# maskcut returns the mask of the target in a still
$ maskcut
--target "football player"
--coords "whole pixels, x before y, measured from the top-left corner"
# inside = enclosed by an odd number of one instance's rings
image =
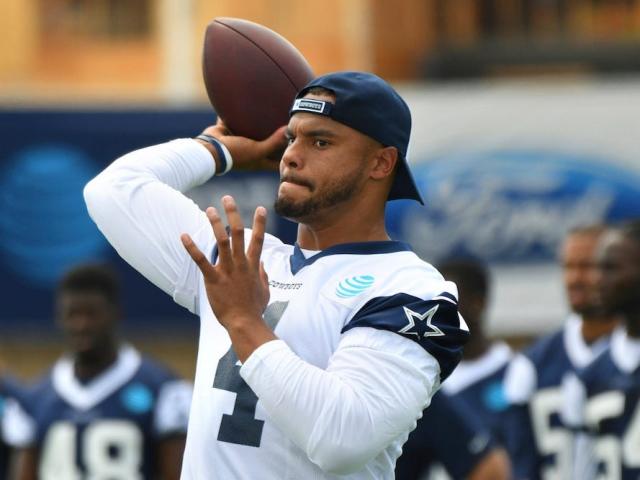
[[[579,373],[568,382],[566,407],[564,411],[565,420],[583,432],[576,447],[575,470],[573,474],[574,479],[630,480],[640,478],[640,221],[634,221],[606,234],[599,245],[597,256],[597,278],[598,290],[604,309],[621,316],[624,325],[614,331],[609,348],[583,371]]]
[[[112,270],[100,265],[84,265],[70,271],[61,281],[57,295],[57,319],[68,340],[69,353],[57,361],[49,373],[34,388],[22,424],[27,425],[16,444],[20,449],[16,463],[18,480],[94,479],[178,480],[183,451],[192,387],[160,365],[144,357],[133,347],[119,340],[116,329],[120,316],[117,282]]]
[[[13,408],[23,408],[27,398],[26,388],[6,373],[3,369],[1,359],[0,361],[0,480],[10,479],[9,474],[11,455],[11,445],[15,431],[14,426],[10,424],[9,413]]]
[[[505,342],[491,341],[487,338],[484,326],[484,316],[488,301],[490,286],[490,277],[486,266],[479,260],[468,258],[452,258],[438,265],[438,269],[447,280],[457,283],[460,298],[459,309],[469,326],[472,334],[464,350],[463,359],[442,388],[448,395],[458,397],[461,401],[485,427],[491,430],[499,441],[501,441],[502,415],[507,406],[503,384],[505,372],[512,355],[510,347]]]
[[[402,197],[422,202],[406,161],[411,125],[410,108],[391,86],[375,75],[359,72],[338,72],[313,79],[293,100],[289,125],[262,142],[230,135],[222,123],[208,129],[196,139],[182,139],[136,151],[120,158],[85,187],[85,199],[92,218],[121,255],[140,272],[184,306],[201,315],[201,332],[192,409],[182,479],[327,478],[344,475],[351,479],[391,479],[401,447],[435,391],[457,365],[469,330],[457,310],[456,286],[444,280],[434,267],[420,260],[405,243],[389,240],[384,223],[385,202]],[[266,208],[256,208],[252,229],[245,229],[233,197],[223,196],[224,214],[211,208],[204,212],[181,193],[232,168],[257,166],[284,147],[275,211],[298,223],[297,243],[291,246],[265,233]],[[224,180],[217,187],[224,193]]]
[[[493,433],[459,397],[453,397],[439,391],[433,398],[430,406],[426,409],[415,430],[411,432],[396,466],[396,480],[443,480],[451,478],[473,480],[511,480],[508,456],[505,451],[497,442]]]
[[[564,283],[572,313],[561,330],[544,337],[516,356],[509,366],[505,380],[505,393],[510,404],[505,416],[505,429],[506,443],[513,465],[515,478],[532,480],[543,479],[567,479],[571,473],[573,444],[571,431],[561,418],[563,407],[563,383],[569,374],[585,367],[608,346],[610,334],[618,323],[618,318],[603,311],[597,299],[593,277],[595,247],[606,229],[600,225],[574,229],[566,237],[561,250],[561,258]]]

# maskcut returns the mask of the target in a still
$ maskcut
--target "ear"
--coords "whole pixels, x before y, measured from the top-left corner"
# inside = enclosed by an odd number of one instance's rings
[[[398,160],[398,150],[394,147],[380,147],[375,153],[373,167],[370,172],[370,177],[376,180],[381,180],[392,175]]]

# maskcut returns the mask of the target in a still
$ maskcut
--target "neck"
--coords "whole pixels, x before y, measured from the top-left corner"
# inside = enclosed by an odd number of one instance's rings
[[[581,331],[583,338],[587,344],[590,344],[601,338],[610,334],[615,328],[619,322],[616,317],[585,317],[583,319]]]
[[[490,343],[483,333],[479,330],[475,330],[471,338],[472,338],[465,346],[463,352],[463,356],[464,360],[474,360],[480,357],[486,353],[489,349]]]
[[[118,349],[116,345],[109,345],[99,352],[92,352],[88,354],[76,354],[74,360],[74,368],[75,376],[81,381],[86,381],[92,379],[106,370],[117,361]]]
[[[640,311],[625,315],[625,321],[627,333],[630,337],[632,337],[636,339],[640,339]]]
[[[384,208],[374,209],[370,207],[366,208],[352,205],[340,205],[322,213],[322,218],[314,219],[306,223],[299,223],[297,241],[301,248],[312,250],[323,250],[331,246],[346,243],[390,240],[385,228],[384,215]]]

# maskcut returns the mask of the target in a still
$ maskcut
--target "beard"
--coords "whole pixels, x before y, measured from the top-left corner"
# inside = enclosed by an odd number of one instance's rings
[[[336,206],[352,198],[360,192],[364,167],[365,166],[339,178],[335,178],[324,187],[323,191],[320,191],[306,200],[296,201],[290,198],[283,197],[278,197],[275,202],[274,207],[277,214],[288,219],[303,223],[307,223],[322,211]],[[313,194],[315,189],[314,185],[306,184]]]

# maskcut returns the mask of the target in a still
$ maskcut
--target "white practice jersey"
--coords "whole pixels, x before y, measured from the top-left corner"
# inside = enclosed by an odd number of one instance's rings
[[[343,244],[318,252],[304,252],[267,234],[261,256],[270,282],[270,302],[263,316],[278,338],[261,346],[241,365],[236,358],[228,334],[211,312],[201,275],[180,244],[179,233],[189,232],[202,250],[216,262],[216,246],[207,217],[198,207],[179,192],[203,182],[213,174],[213,162],[207,150],[192,140],[180,140],[131,153],[117,161],[87,186],[85,196],[91,216],[121,256],[182,305],[201,315],[201,326],[196,377],[182,479],[392,479],[395,462],[408,435],[442,381],[458,363],[469,330],[457,312],[456,285],[445,281],[435,269],[418,258],[405,243],[391,241]]]

